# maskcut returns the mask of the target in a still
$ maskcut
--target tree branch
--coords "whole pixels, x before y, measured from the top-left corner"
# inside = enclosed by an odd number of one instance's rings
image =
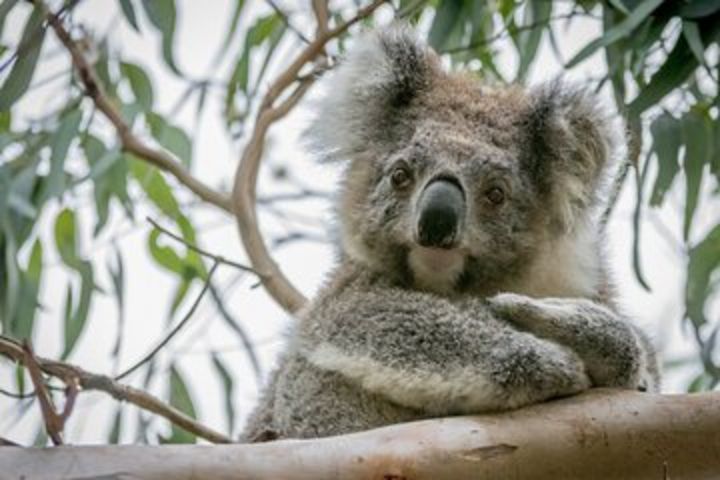
[[[124,150],[172,175],[181,183],[203,200],[228,212],[232,211],[231,202],[228,196],[215,190],[193,176],[182,164],[166,151],[149,147],[136,136],[122,117],[121,113],[107,96],[94,68],[85,57],[81,47],[73,39],[58,16],[49,11],[43,0],[33,0],[36,6],[44,11],[49,23],[55,32],[58,38],[71,55],[73,64],[79,75],[87,96],[92,99],[97,109],[103,113],[113,126],[117,133]]]
[[[271,125],[286,115],[304,95],[315,80],[314,76],[305,77],[298,82],[298,76],[303,68],[321,56],[327,43],[342,34],[355,23],[370,15],[387,0],[375,0],[367,6],[358,10],[351,19],[333,28],[326,28],[323,6],[317,2],[315,7],[318,23],[316,38],[302,50],[291,64],[278,77],[270,86],[261,103],[250,139],[242,154],[235,178],[232,197],[234,210],[243,244],[254,268],[262,274],[262,282],[269,294],[287,311],[291,313],[297,311],[307,300],[284,275],[270,256],[259,229],[256,213],[256,189],[258,172],[264,149],[266,135]],[[280,105],[275,106],[276,101],[294,84],[298,85]]]
[[[0,464],[9,478],[41,478],[45,480],[77,478],[189,479],[204,478],[227,479],[236,478],[300,480],[317,479],[454,480],[458,479],[495,480],[619,479],[650,480],[674,479],[693,480],[716,478],[720,467],[720,394],[658,395],[616,390],[594,390],[582,395],[501,414],[445,418],[396,425],[349,435],[321,439],[281,441],[250,445],[203,446],[193,445],[156,446],[100,446],[54,449],[0,448]]]
[[[89,372],[72,364],[36,357],[38,365],[45,374],[56,377],[67,383],[69,381],[76,381],[78,386],[84,390],[93,390],[105,392],[117,400],[126,401],[142,409],[160,416],[181,428],[199,437],[214,443],[231,443],[232,439],[227,436],[201,424],[185,414],[150,394],[139,389],[119,383],[108,376]],[[20,364],[26,366],[26,356],[22,346],[16,341],[4,336],[0,336],[0,353]],[[4,462],[0,461],[0,465],[4,465]]]

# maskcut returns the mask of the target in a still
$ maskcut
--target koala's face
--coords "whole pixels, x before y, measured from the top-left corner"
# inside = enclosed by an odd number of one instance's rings
[[[467,290],[491,291],[526,269],[548,241],[571,232],[595,201],[598,181],[612,151],[613,140],[605,117],[585,93],[556,83],[528,93],[518,88],[488,89],[471,77],[441,71],[436,56],[402,30],[390,30],[373,37],[351,55],[340,71],[313,131],[317,143],[331,158],[344,157],[350,161],[338,214],[342,224],[343,251],[353,259],[414,286],[443,293]]]

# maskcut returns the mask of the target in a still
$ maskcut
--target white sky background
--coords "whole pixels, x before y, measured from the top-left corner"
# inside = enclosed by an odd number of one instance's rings
[[[611,262],[626,311],[655,339],[665,360],[685,357],[695,352],[689,331],[681,332],[678,320],[684,309],[683,297],[685,266],[674,245],[680,245],[683,189],[677,180],[662,210],[645,212],[641,250],[644,272],[653,289],[651,293],[642,291],[631,270],[632,216],[635,201],[634,182],[627,183],[609,228]],[[83,253],[94,261],[99,284],[111,292],[111,283],[105,266],[113,255],[113,241],[121,248],[126,268],[126,303],[125,342],[120,361],[121,369],[144,355],[167,332],[167,314],[177,279],[155,267],[146,249],[148,226],[143,219],[154,212],[139,208],[135,226],[116,211],[110,225],[99,239],[92,240],[93,212],[87,196],[66,199],[67,205],[81,208],[77,219],[83,224]],[[150,390],[163,395],[171,361],[175,361],[193,389],[192,394],[202,422],[226,432],[222,389],[206,352],[217,351],[234,372],[236,408],[241,420],[250,412],[259,391],[238,338],[226,328],[207,296],[188,327],[159,355],[160,369]],[[117,21],[121,24],[111,29],[111,48],[120,50],[125,58],[146,68],[155,83],[155,110],[165,115],[182,95],[187,84],[170,74],[161,60],[159,35],[143,21],[144,36],[139,35],[118,18],[117,3],[104,0],[84,0],[76,9],[75,19],[100,37]],[[231,139],[224,128],[222,117],[222,90],[214,90],[197,125],[193,97],[172,121],[183,126],[194,139],[193,172],[209,184],[229,187],[243,143]],[[179,0],[175,48],[177,64],[192,78],[205,78],[213,58],[226,32],[234,2],[230,0],[197,1]],[[288,189],[270,178],[268,165],[285,165],[305,184],[319,190],[333,191],[338,172],[335,167],[319,166],[305,155],[299,138],[308,118],[308,106],[322,89],[314,86],[308,101],[271,130],[269,151],[259,183],[261,194]],[[270,370],[282,344],[282,333],[291,320],[261,289],[249,289],[255,280],[248,277],[227,291],[226,304],[254,340],[266,374]],[[88,325],[70,361],[94,372],[113,372],[117,367],[109,356],[117,334],[117,310],[112,295],[94,297]],[[45,309],[36,325],[34,342],[37,353],[50,358],[61,355],[62,310],[68,277],[51,248],[47,248],[42,300]],[[312,295],[333,263],[333,249],[328,244],[297,242],[278,250],[273,254],[289,278],[308,296]],[[67,440],[72,443],[104,443],[117,405],[103,393],[82,393],[67,427]],[[191,209],[201,245],[230,259],[245,260],[233,219],[211,208]],[[16,401],[0,396],[0,430],[2,436],[23,443],[31,442],[39,425],[40,414],[36,403],[18,420]],[[15,119],[36,116],[62,104],[66,84],[63,79],[34,90],[18,107]],[[292,218],[321,235],[327,235],[332,218],[328,203],[317,201],[280,205]],[[571,29],[558,28],[559,45],[566,60],[599,33],[599,22],[575,19]],[[38,67],[35,83],[67,67],[68,58],[50,33],[44,51],[57,53]],[[530,84],[553,77],[563,70],[546,43],[531,73]],[[306,1],[290,0],[280,3],[287,11],[297,12],[290,20],[310,36],[315,26],[308,21]],[[692,365],[666,376],[664,389],[669,392],[683,391],[700,366]],[[700,203],[692,237],[701,238],[718,215],[716,209]],[[597,54],[574,71],[570,78],[581,80],[605,71],[603,56]],[[28,9],[11,14],[5,28],[14,45],[20,34]],[[134,442],[137,409],[126,405],[122,442]],[[243,31],[256,15],[270,11],[262,0],[248,0],[242,18]],[[260,222],[270,237],[285,232],[283,222],[263,211]],[[225,78],[245,35],[240,34],[214,78]],[[512,72],[516,61],[512,48],[506,48],[497,62],[503,72]],[[49,239],[56,208],[50,208],[40,223],[41,234]],[[0,386],[14,389],[14,370],[2,365],[0,369]],[[221,266],[219,286],[229,283],[237,272]],[[675,237],[673,245],[657,226],[661,221]],[[197,285],[180,310],[181,316],[199,291]],[[382,8],[377,17],[381,24],[389,19],[392,11]],[[144,375],[136,374],[128,381],[139,386]],[[279,58],[288,60],[288,42]],[[190,202],[193,197],[182,192],[179,197]]]

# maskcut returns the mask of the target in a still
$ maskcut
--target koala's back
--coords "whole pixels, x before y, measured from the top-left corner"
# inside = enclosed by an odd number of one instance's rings
[[[242,440],[250,442],[266,441],[281,438],[313,438],[348,433],[416,419],[423,418],[422,413],[393,404],[381,397],[352,384],[337,373],[321,370],[311,364],[296,352],[291,352],[282,360],[244,432]]]

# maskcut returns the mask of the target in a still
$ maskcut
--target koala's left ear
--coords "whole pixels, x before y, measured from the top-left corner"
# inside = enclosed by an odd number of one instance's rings
[[[602,200],[608,172],[613,171],[618,159],[626,153],[622,124],[594,94],[583,88],[555,80],[539,87],[531,92],[531,105],[528,123],[530,134],[530,147],[527,160],[529,169],[541,194],[550,202],[551,222],[562,231],[569,231]]]
[[[308,131],[311,147],[327,159],[343,158],[367,150],[368,146],[390,140],[394,131],[403,127],[402,122],[411,122],[402,112],[423,90],[427,89],[440,69],[437,55],[425,45],[421,43],[406,25],[393,25],[358,38],[336,71],[331,74],[325,82],[327,94],[321,101],[313,123]]]

